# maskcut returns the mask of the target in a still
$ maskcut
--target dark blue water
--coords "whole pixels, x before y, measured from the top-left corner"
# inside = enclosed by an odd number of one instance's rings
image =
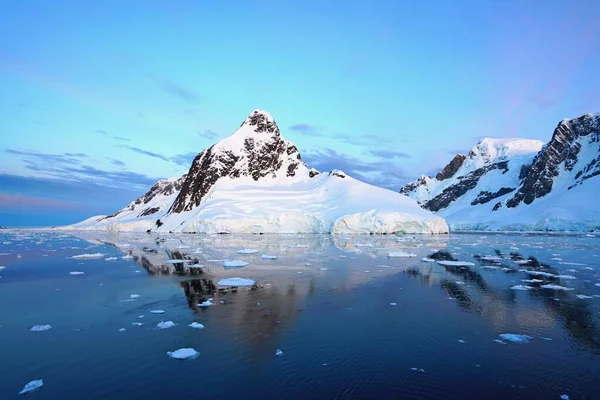
[[[364,398],[433,399],[559,399],[565,393],[572,399],[598,399],[600,360],[600,239],[583,235],[564,236],[455,234],[445,237],[238,236],[97,234],[66,234],[20,231],[0,232],[0,298],[0,399],[12,399],[29,380],[44,379],[44,387],[28,396],[41,399],[136,399],[140,398],[213,399],[228,397],[300,399]],[[215,285],[223,277],[254,278],[256,287],[224,288]],[[198,358],[178,362],[165,353],[189,346],[201,353]],[[472,262],[473,266],[449,266],[421,261],[421,256]],[[529,343],[496,343],[502,333],[527,334]],[[183,264],[167,264],[166,259],[193,258],[206,267],[189,269]],[[245,260],[250,264],[241,268],[223,269],[221,259]],[[389,253],[401,250],[418,256],[409,258],[388,258]],[[103,253],[100,259],[72,259],[72,255]],[[40,324],[53,325],[47,332],[30,332],[30,327]],[[169,320],[178,325],[157,331],[156,323]],[[253,247],[260,252],[246,256],[235,251]],[[196,305],[212,297],[215,306],[203,308]],[[555,290],[540,287],[548,283],[573,290]],[[202,331],[187,327],[193,321],[206,325]],[[262,260],[261,254],[277,255],[278,260]],[[514,285],[529,285],[531,290],[513,290]],[[139,300],[127,301],[131,294],[140,294]],[[155,309],[165,310],[165,315],[150,314]],[[522,282],[535,278],[544,282]]]

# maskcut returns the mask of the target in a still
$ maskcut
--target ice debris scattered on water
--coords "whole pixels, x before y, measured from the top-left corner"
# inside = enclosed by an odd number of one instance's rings
[[[417,372],[425,373],[425,370],[421,368],[413,367],[411,367],[411,370]]]
[[[133,322],[132,325],[139,326],[139,327],[143,326],[144,323],[140,322]]]
[[[130,297],[130,299],[137,299],[141,297],[139,294],[131,294]]]
[[[109,257],[104,260],[106,261],[116,261],[119,259],[116,257]]]
[[[560,396],[561,400],[570,400],[570,399],[569,395],[564,394]]]
[[[101,258],[105,256],[105,254],[101,253],[93,253],[89,254],[84,254],[72,256],[71,258],[76,259],[88,259]]]
[[[173,327],[176,325],[174,322],[170,321],[162,321],[157,324],[157,329],[165,329]]]
[[[455,267],[468,266],[474,266],[475,264],[471,262],[461,261],[452,261],[440,260],[442,261],[437,261],[438,264],[445,266]]]
[[[531,340],[533,337],[527,335],[521,334],[516,334],[504,333],[506,334],[501,334],[498,336],[502,339],[515,343],[528,343],[530,338]]]
[[[248,264],[247,262],[239,260],[231,260],[227,261],[224,261],[223,263],[223,267],[228,268],[226,267],[233,268],[237,268],[247,266]]]
[[[277,256],[264,254],[261,257],[261,259],[268,260],[276,260],[277,258]]]
[[[214,304],[212,300],[213,299],[209,299],[205,301],[197,305],[200,307],[206,307],[214,305]]]
[[[35,325],[29,330],[35,332],[39,332],[46,331],[52,328],[52,326],[48,324],[44,325]]]
[[[501,344],[506,344],[505,342],[499,339],[495,339],[494,342]]]
[[[126,331],[126,328],[121,328],[117,331],[122,332]]]
[[[258,253],[258,250],[256,249],[251,248],[247,248],[245,249],[241,249],[236,252],[239,254],[254,254]]]
[[[391,301],[390,306],[397,306],[397,303],[393,302],[392,303]]]
[[[561,290],[566,291],[575,290],[572,288],[566,287],[554,284],[545,284],[547,285],[542,285],[539,287],[546,289],[557,290]]]
[[[456,281],[455,283],[458,285],[465,285],[465,282],[461,281]]]
[[[168,356],[174,359],[182,360],[191,359],[197,357],[199,354],[195,349],[191,348],[183,348],[176,350],[171,352],[171,351],[167,352]]]
[[[462,344],[466,343],[466,341],[461,339],[459,339],[458,342]]]
[[[283,355],[283,351],[279,349],[277,349],[275,353],[276,356],[281,356]]]
[[[131,255],[127,255],[120,257],[125,260],[127,259],[131,259],[135,258]]]
[[[575,296],[579,299],[591,299],[594,297],[592,296],[585,295],[581,294],[579,294]]]
[[[204,325],[200,323],[196,322],[194,322],[188,325],[188,326],[194,329],[204,329]]]
[[[435,262],[436,260],[430,258],[424,257],[420,259],[422,260],[420,261],[425,262]]]
[[[219,280],[217,283],[218,286],[251,286],[255,285],[255,281],[251,279],[239,278],[240,277],[235,277],[233,278],[228,278]]]
[[[515,290],[521,290],[525,291],[534,289],[533,287],[525,285],[515,285],[510,288],[510,289]]]
[[[166,312],[163,310],[151,310],[150,313],[155,314],[163,314]]]
[[[40,380],[34,380],[27,383],[19,393],[19,395],[21,395],[29,393],[35,391],[39,389],[43,386],[43,380],[39,379]]]
[[[81,271],[73,271],[68,273],[71,275],[84,275],[85,273]]]
[[[413,253],[409,253],[402,251],[391,251],[388,253],[388,257],[393,258],[408,258],[417,257],[417,255]]]

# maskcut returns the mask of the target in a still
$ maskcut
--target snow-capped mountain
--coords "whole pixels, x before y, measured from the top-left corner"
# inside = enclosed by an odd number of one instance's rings
[[[595,211],[596,196],[600,195],[600,180],[593,178],[600,174],[600,116],[596,114],[587,114],[578,118],[560,121],[551,139],[546,145],[539,141],[522,139],[484,139],[475,146],[468,155],[457,155],[435,178],[424,176],[404,186],[400,192],[416,200],[425,208],[445,217],[453,229],[554,230],[588,230],[600,228],[600,219]]]
[[[422,208],[413,200],[403,195],[356,180],[337,170],[322,174],[306,167],[295,145],[283,138],[273,118],[264,110],[257,110],[250,114],[235,132],[197,155],[186,175],[157,182],[147,193],[120,211],[109,216],[97,216],[63,229],[217,233],[448,233],[448,228],[445,220]]]

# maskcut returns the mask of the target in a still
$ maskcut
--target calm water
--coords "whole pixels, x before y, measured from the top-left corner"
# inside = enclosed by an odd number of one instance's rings
[[[175,235],[160,237],[148,235],[67,234],[15,231],[0,233],[0,295],[0,399],[13,399],[27,382],[43,378],[44,386],[29,396],[41,399],[71,398],[76,399],[221,399],[226,397],[301,399],[362,398],[391,399],[559,399],[565,393],[572,399],[598,399],[600,386],[600,237],[573,236],[452,234],[448,237],[229,236]],[[256,279],[255,288],[221,289],[214,285],[225,276]],[[184,347],[194,347],[201,355],[196,359],[180,361],[169,358],[166,353]],[[495,342],[503,332],[533,336],[528,343]],[[421,261],[421,257],[472,262],[473,266],[447,266]],[[167,264],[166,259],[195,258],[206,267],[189,269],[183,264]],[[222,259],[247,261],[243,268],[223,268]],[[170,320],[178,324],[170,329],[155,330],[157,322]],[[30,327],[41,324],[53,325],[47,332],[30,332]],[[72,256],[102,252],[101,259],[77,259]],[[390,251],[416,254],[410,258],[389,258]],[[540,285],[556,284],[573,290],[542,289]],[[259,253],[243,256],[237,250],[254,247]],[[203,308],[197,305],[211,297],[215,305]],[[187,326],[194,321],[206,325],[202,331]],[[514,285],[529,285],[531,290],[511,290]],[[276,260],[260,259],[263,254],[278,256]],[[155,309],[165,310],[165,315],[150,314]],[[133,293],[141,297],[126,302]],[[522,282],[535,278],[544,282]]]

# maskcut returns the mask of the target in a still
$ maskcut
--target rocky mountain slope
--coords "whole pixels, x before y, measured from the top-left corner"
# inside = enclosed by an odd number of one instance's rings
[[[551,140],[545,145],[538,141],[519,139],[482,139],[467,156],[457,155],[435,178],[424,176],[404,186],[400,192],[418,201],[421,206],[446,218],[453,229],[568,230],[590,230],[600,228],[600,219],[595,211],[595,196],[600,195],[600,181],[597,177],[600,173],[600,116],[596,114],[587,114],[578,118],[561,121],[555,129]]]
[[[273,118],[264,110],[257,110],[250,114],[233,134],[210,147],[196,156],[187,174],[156,183],[147,193],[120,211],[109,216],[98,216],[62,229],[218,233],[448,233],[448,227],[444,220],[423,209],[413,200],[403,195],[358,181],[338,170],[322,173],[306,167],[295,145],[283,138]]]

